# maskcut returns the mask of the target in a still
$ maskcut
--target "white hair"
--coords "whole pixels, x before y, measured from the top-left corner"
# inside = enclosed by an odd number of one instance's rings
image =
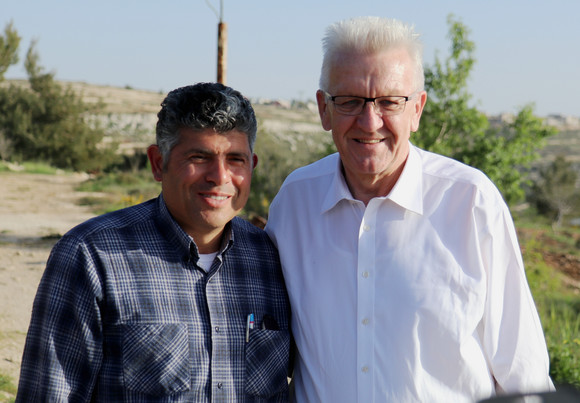
[[[323,39],[323,60],[319,85],[322,90],[328,91],[330,73],[334,64],[338,62],[341,54],[352,52],[372,54],[395,47],[401,47],[407,50],[415,65],[415,90],[423,90],[424,84],[424,74],[422,56],[422,44],[419,39],[419,35],[415,31],[413,26],[394,19],[375,17],[360,17],[341,21],[329,26]]]

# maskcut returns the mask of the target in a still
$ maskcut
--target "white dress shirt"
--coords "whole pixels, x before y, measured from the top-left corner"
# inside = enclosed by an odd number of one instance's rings
[[[389,195],[372,199],[367,206],[352,197],[341,173],[339,155],[335,154],[294,172],[286,180],[272,204],[266,230],[278,247],[292,308],[292,327],[297,347],[295,374],[296,398],[298,402],[474,402],[502,391],[511,393],[554,390],[548,374],[549,361],[541,324],[528,286],[513,221],[499,191],[483,173],[451,159],[424,151],[412,146],[402,175]]]

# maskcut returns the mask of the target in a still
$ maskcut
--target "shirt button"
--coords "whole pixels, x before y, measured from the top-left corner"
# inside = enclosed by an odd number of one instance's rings
[[[218,333],[219,333],[220,329],[219,326],[216,326],[215,328],[215,332]]]
[[[364,271],[362,274],[363,279],[364,278],[368,278],[369,277],[369,273],[368,271]]]
[[[363,227],[363,230],[367,232],[370,231],[371,227],[367,224],[366,223]]]
[[[220,381],[217,385],[218,389],[222,389],[223,385]]]
[[[363,366],[361,369],[362,372],[364,373],[368,373],[369,371],[369,367],[367,366]]]
[[[369,324],[369,322],[370,322],[368,318],[364,318],[361,323],[365,326]]]

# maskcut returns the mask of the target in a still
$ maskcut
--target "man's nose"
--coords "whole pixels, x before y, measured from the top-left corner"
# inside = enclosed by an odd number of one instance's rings
[[[364,130],[368,132],[373,132],[382,127],[384,123],[382,118],[382,114],[374,102],[366,102],[363,109],[358,117],[358,125]]]
[[[208,181],[219,185],[227,183],[230,181],[230,173],[226,161],[222,159],[218,158],[214,160],[214,161],[209,168],[206,177]]]

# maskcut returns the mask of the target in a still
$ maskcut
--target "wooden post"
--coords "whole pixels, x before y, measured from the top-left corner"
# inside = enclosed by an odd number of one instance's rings
[[[221,21],[218,25],[218,47],[217,58],[218,56],[217,65],[217,82],[226,85],[227,61],[227,24]]]

